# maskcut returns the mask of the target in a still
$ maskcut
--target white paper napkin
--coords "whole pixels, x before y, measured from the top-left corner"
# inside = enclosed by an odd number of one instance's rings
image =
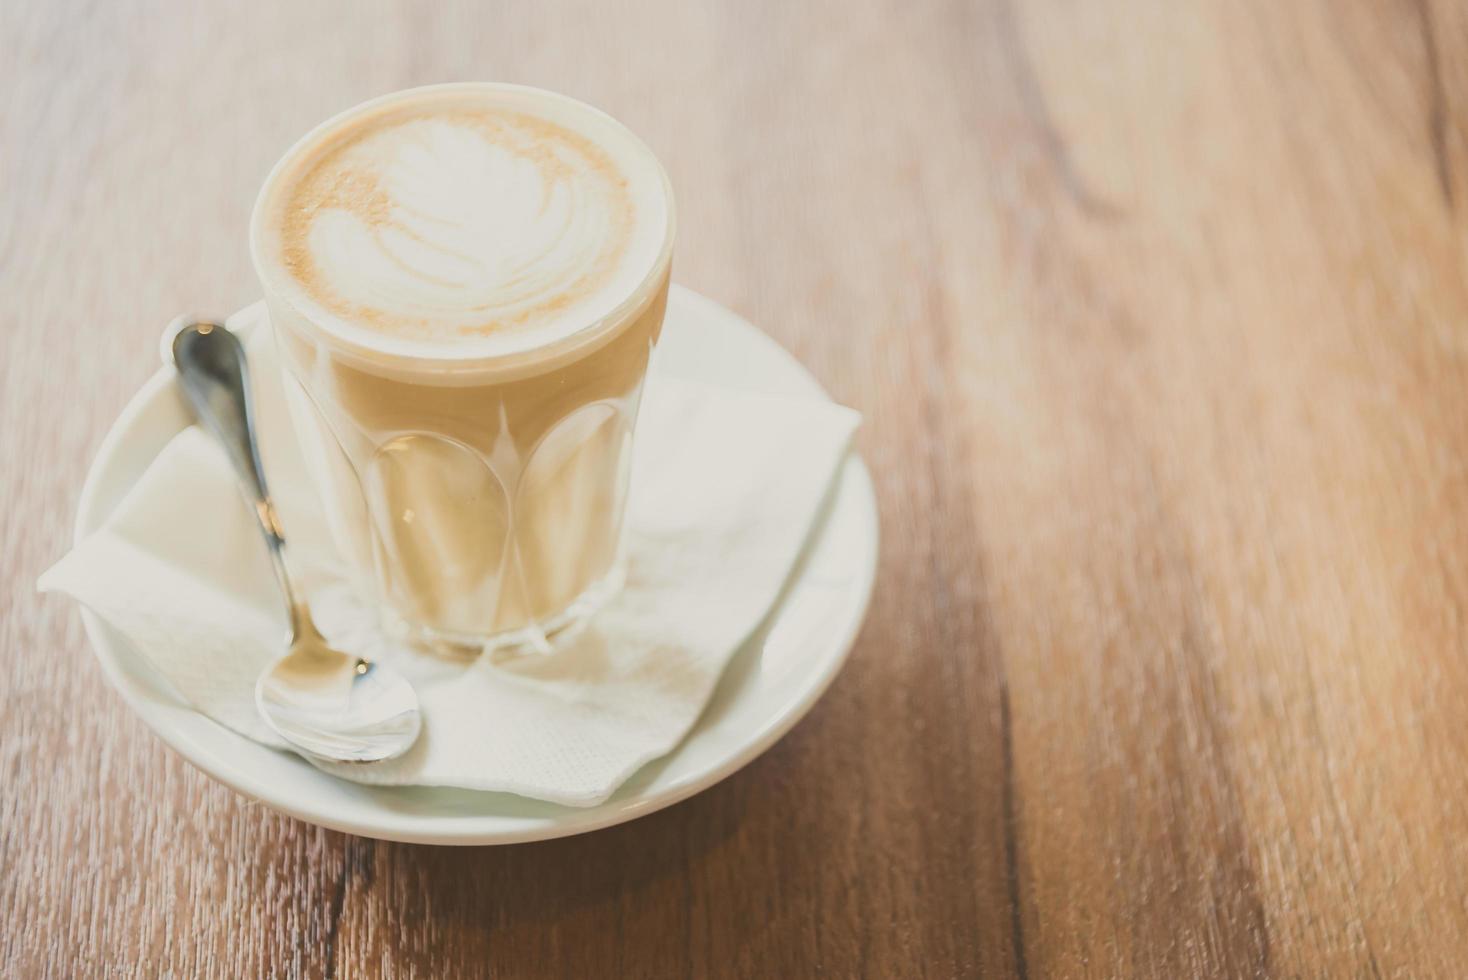
[[[637,435],[628,519],[629,582],[579,639],[547,656],[455,662],[398,647],[376,632],[374,613],[344,586],[285,411],[270,333],[258,304],[230,321],[235,329],[247,328],[263,454],[298,576],[304,580],[318,625],[332,642],[393,664],[414,682],[423,711],[424,729],[413,749],[401,759],[369,765],[322,765],[336,776],[369,784],[450,786],[510,792],[577,807],[600,803],[641,766],[673,749],[695,722],[730,657],[768,612],[803,547],[859,420],[856,413],[828,402],[779,398],[692,383],[656,372],[650,379]],[[168,444],[107,522],[41,577],[40,589],[70,594],[109,622],[200,712],[262,745],[284,747],[256,714],[253,695],[256,676],[281,650],[285,619],[263,548],[221,450],[202,430],[189,427]]]

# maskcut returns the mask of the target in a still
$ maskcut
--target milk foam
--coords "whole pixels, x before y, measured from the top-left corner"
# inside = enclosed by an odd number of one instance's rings
[[[436,356],[482,356],[525,351],[556,341],[599,321],[634,296],[666,255],[670,206],[662,170],[648,150],[616,122],[576,102],[525,90],[469,87],[469,91],[430,93],[337,121],[278,170],[264,225],[292,290],[329,330],[382,350]]]

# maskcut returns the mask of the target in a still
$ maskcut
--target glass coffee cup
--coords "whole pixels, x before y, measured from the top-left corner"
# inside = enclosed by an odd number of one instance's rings
[[[609,116],[567,97],[516,85],[454,84],[411,90],[374,100],[327,121],[296,144],[272,171],[256,203],[250,245],[286,376],[288,397],[313,481],[348,574],[362,592],[377,598],[389,627],[419,643],[483,649],[541,648],[584,623],[620,586],[631,442],[644,380],[666,307],[674,229],[673,193],[660,163],[640,140]]]

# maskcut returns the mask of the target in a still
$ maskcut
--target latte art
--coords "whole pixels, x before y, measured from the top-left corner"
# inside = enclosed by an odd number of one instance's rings
[[[400,330],[492,332],[568,305],[604,284],[628,245],[633,207],[626,188],[604,153],[573,134],[529,117],[504,114],[449,119],[432,116],[377,130],[327,156],[298,187],[288,210],[285,260],[294,275],[334,311]]]
[[[528,350],[556,340],[608,314],[654,270],[666,235],[668,209],[660,176],[639,145],[620,145],[605,132],[586,133],[586,119],[571,125],[517,108],[449,99],[401,106],[335,131],[300,154],[273,205],[277,260],[304,299],[358,336],[365,330],[398,344],[427,345],[442,354],[449,346],[487,355]]]

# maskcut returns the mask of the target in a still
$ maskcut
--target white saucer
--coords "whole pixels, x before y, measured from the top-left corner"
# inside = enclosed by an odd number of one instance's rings
[[[372,788],[330,777],[291,754],[270,750],[231,732],[181,702],[167,684],[123,638],[84,608],[83,624],[109,679],[132,707],[163,740],[202,771],[239,792],[284,813],[329,828],[388,840],[457,845],[503,844],[567,836],[625,822],[685,799],[738,770],[773,744],[813,707],[842,666],[868,607],[877,561],[878,522],[874,491],[865,465],[852,453],[811,544],[767,623],[733,658],[704,713],[679,748],[640,770],[604,804],[580,810],[501,793],[417,787]],[[687,378],[773,394],[826,396],[816,381],[786,352],[758,329],[712,301],[675,285],[666,317],[679,328],[666,330],[657,355],[660,363]],[[124,409],[93,462],[83,488],[75,532],[77,542],[101,525],[167,442],[191,422],[167,368],[155,375]]]

